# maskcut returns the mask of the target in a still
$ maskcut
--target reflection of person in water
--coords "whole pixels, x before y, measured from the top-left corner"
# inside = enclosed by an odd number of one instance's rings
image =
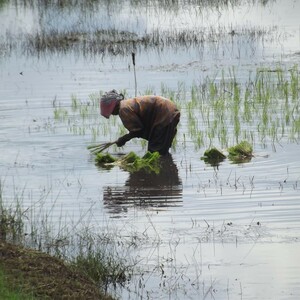
[[[169,154],[160,158],[161,166],[161,170],[159,174],[152,173],[142,170],[136,172],[130,173],[124,187],[105,187],[104,192],[103,199],[105,207],[109,209],[111,213],[117,214],[127,210],[130,207],[150,208],[159,209],[175,206],[180,206],[182,202],[182,184],[178,174],[178,170],[176,165],[173,161],[172,156]]]

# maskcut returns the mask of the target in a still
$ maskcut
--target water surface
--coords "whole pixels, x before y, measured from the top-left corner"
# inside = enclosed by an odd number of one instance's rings
[[[300,295],[299,260],[300,205],[299,199],[300,179],[299,134],[291,141],[286,133],[275,144],[269,137],[263,142],[256,136],[254,146],[254,156],[248,163],[234,164],[227,159],[218,166],[211,166],[200,159],[209,144],[197,148],[188,133],[189,119],[185,103],[191,100],[191,85],[203,83],[208,76],[220,82],[223,71],[230,80],[230,70],[234,69],[239,82],[243,83],[260,68],[288,70],[299,62],[299,1],[269,2],[264,6],[260,1],[253,3],[232,1],[229,6],[199,5],[192,1],[187,4],[167,8],[154,1],[144,5],[131,6],[129,1],[111,6],[102,2],[84,10],[80,6],[60,8],[37,5],[21,5],[16,1],[5,1],[0,7],[1,56],[0,61],[1,179],[4,198],[8,205],[14,205],[17,198],[31,213],[27,216],[32,224],[46,217],[54,231],[65,225],[74,228],[74,232],[86,226],[97,232],[114,229],[125,239],[136,235],[137,247],[127,249],[139,262],[135,276],[123,287],[114,292],[122,299],[260,299],[298,299]],[[158,95],[167,89],[178,92],[182,110],[182,117],[176,143],[160,174],[137,173],[131,174],[116,167],[109,170],[98,168],[86,148],[90,143],[114,140],[120,133],[120,120],[102,120],[96,106],[84,118],[71,102],[75,95],[79,102],[92,104],[91,96],[113,88],[126,90],[128,96],[133,96],[135,90],[131,51],[136,51],[138,95],[148,90]],[[102,52],[87,51],[82,44],[66,49],[33,50],[25,43],[36,33],[71,32],[76,30],[92,35],[98,30],[121,30],[130,32],[139,37],[161,33],[161,44],[148,46],[136,44],[113,54],[104,47]],[[111,148],[110,153],[117,155],[134,151],[141,156],[146,150],[138,140],[121,149]],[[176,36],[178,32],[203,34],[202,41],[181,43]],[[199,128],[207,126],[199,114]],[[235,137],[230,130],[229,141],[234,144]],[[93,134],[92,128],[99,128],[97,135]],[[55,109],[62,114],[55,118]],[[218,147],[218,138],[212,140]],[[293,118],[300,118],[297,111]]]

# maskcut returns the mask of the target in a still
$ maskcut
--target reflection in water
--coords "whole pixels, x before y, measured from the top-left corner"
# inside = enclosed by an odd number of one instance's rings
[[[114,187],[110,186],[104,187],[104,193],[103,197],[104,205],[111,213],[116,214],[126,211],[129,207],[152,208],[162,208],[180,206],[182,202],[182,184],[178,175],[178,171],[177,167],[173,161],[172,157],[169,153],[168,155],[161,157],[161,170],[159,174],[152,173],[142,170],[136,172],[130,173],[128,178],[123,187],[119,186]]]

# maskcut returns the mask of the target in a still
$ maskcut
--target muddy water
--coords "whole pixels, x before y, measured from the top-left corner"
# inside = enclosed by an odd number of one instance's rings
[[[97,142],[112,140],[118,136],[119,121],[101,120],[96,107],[83,119],[79,112],[72,107],[71,95],[75,95],[82,102],[90,101],[90,94],[115,88],[126,89],[129,96],[134,95],[134,80],[130,53],[126,55],[92,55],[76,51],[35,53],[28,56],[28,52],[17,47],[10,52],[8,47],[1,43],[0,80],[1,182],[5,201],[12,206],[18,201],[32,212],[27,216],[33,224],[46,217],[54,231],[60,230],[63,224],[79,229],[86,226],[98,232],[112,228],[125,239],[136,237],[136,247],[132,246],[128,250],[139,263],[136,274],[126,286],[114,292],[122,299],[294,299],[300,298],[299,253],[300,177],[299,140],[290,141],[286,135],[274,144],[268,141],[262,145],[258,139],[254,145],[255,157],[249,163],[233,164],[227,159],[216,168],[199,159],[208,145],[197,150],[188,135],[188,116],[182,104],[182,118],[176,145],[170,156],[164,159],[162,172],[158,175],[145,173],[130,174],[116,167],[108,170],[96,167],[86,147],[95,140],[89,128],[98,125],[103,129],[96,137]],[[38,22],[39,11],[34,7],[5,4],[0,7],[1,39],[9,42],[9,34],[33,33],[39,30],[66,30],[86,20],[79,28],[83,30],[110,27],[131,31],[139,35],[157,30],[206,28],[204,43],[188,46],[176,45],[138,50],[137,56],[138,94],[148,89],[159,95],[162,85],[175,90],[183,83],[188,92],[180,101],[188,101],[192,84],[201,82],[208,76],[218,79],[222,71],[234,67],[237,77],[242,81],[259,67],[273,68],[280,66],[287,69],[299,61],[299,21],[295,12],[299,9],[299,1],[285,1],[284,4],[272,2],[263,7],[261,3],[215,7],[183,6],[179,11],[155,6],[142,7],[117,6],[109,19],[103,7],[100,14],[94,6],[87,18],[79,9],[69,9],[58,14],[55,7],[45,8],[43,16]],[[111,154],[134,152],[142,154],[146,151],[139,142],[131,142],[120,150],[112,147]],[[67,119],[54,117],[55,108],[65,109],[68,113]],[[243,31],[268,31],[261,37],[243,33]],[[66,14],[71,19],[70,23],[66,21]],[[53,22],[53,15],[59,19]]]

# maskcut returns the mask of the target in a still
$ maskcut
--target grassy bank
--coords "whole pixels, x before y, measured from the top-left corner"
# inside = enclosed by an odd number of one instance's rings
[[[92,299],[113,299],[101,293],[96,283],[77,268],[59,259],[36,250],[28,249],[5,242],[0,242],[0,293],[1,299]]]
[[[17,300],[21,299],[25,300],[29,299],[33,299],[33,296],[24,294],[16,287],[12,287],[10,282],[8,281],[7,274],[1,267],[0,272],[0,299],[12,299]]]
[[[30,208],[23,209],[21,200],[16,196],[13,202],[4,200],[3,193],[3,185],[0,180],[0,299],[114,299],[106,293],[110,288],[122,284],[130,278],[132,267],[121,255],[124,250],[118,241],[116,236],[110,237],[108,233],[100,232],[92,232],[86,229],[82,232],[78,229],[75,233],[61,231],[58,235],[47,231],[30,219]]]

